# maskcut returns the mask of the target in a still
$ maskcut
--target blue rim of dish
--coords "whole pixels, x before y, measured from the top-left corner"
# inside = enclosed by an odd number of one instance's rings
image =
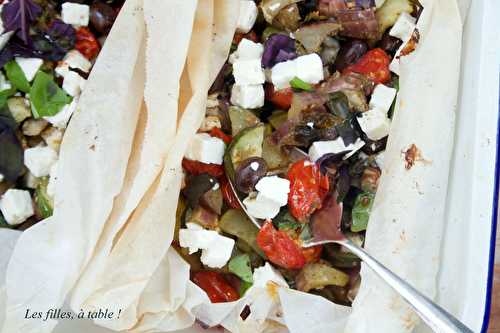
[[[484,314],[481,332],[486,333],[488,328],[490,316],[491,308],[492,293],[495,257],[495,253],[497,229],[499,205],[500,193],[500,93],[498,103],[499,107],[498,112],[497,137],[496,157],[495,166],[495,180],[493,200],[493,204],[492,221],[491,232],[490,245],[488,281],[487,282],[485,312]],[[499,90],[500,92],[500,85]]]

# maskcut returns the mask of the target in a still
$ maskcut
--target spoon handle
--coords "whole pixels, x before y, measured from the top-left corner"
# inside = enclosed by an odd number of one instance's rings
[[[445,333],[474,333],[452,315],[425,296],[399,277],[370,255],[366,251],[349,240],[343,240],[336,242],[349,250],[358,257],[366,264],[381,278],[386,282],[400,295],[409,303],[422,319],[434,332]]]

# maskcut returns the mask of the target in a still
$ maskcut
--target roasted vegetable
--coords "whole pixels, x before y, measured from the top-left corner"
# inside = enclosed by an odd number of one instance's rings
[[[235,106],[231,106],[228,111],[231,122],[232,131],[232,135],[235,136],[241,131],[246,128],[254,126],[260,123],[259,118],[255,114],[248,110],[243,109]]]
[[[257,126],[245,129],[237,135],[227,149],[224,158],[224,166],[226,170],[226,174],[230,179],[234,179],[235,171],[238,167],[240,163],[249,158],[254,157],[262,157],[262,142],[263,144],[265,126],[261,125],[257,125]]]
[[[260,5],[265,19],[268,23],[272,24],[274,19],[279,13],[281,10],[290,5],[301,1],[303,0],[263,0]]]
[[[276,16],[273,21],[273,25],[281,29],[288,31],[292,31],[296,30],[299,26],[300,18],[299,8],[298,8],[297,4],[291,4],[281,10]]]
[[[355,201],[355,203],[352,212],[352,221],[351,232],[358,232],[366,230],[368,223],[373,203],[374,198],[374,194],[369,192],[364,192],[359,194]]]
[[[244,281],[249,283],[253,282],[252,270],[250,262],[250,256],[247,254],[241,254],[232,258],[229,263],[228,266],[229,271],[233,273],[239,277]]]
[[[317,52],[320,50],[321,45],[325,40],[329,36],[333,36],[341,29],[341,25],[335,22],[325,21],[320,22],[311,24],[303,26],[296,31],[295,34],[296,39],[302,44],[308,53]]]
[[[241,210],[230,209],[222,216],[219,222],[219,226],[222,231],[228,234],[235,236],[244,241],[255,251],[259,254],[263,256],[263,252],[257,244],[256,242],[256,238],[259,231],[257,227],[247,218]]]
[[[216,229],[218,225],[218,215],[207,209],[201,206],[197,206],[192,210],[188,213],[186,213],[186,223],[194,223],[202,226],[207,229]]]
[[[413,6],[411,0],[386,0],[382,7],[379,8],[376,12],[376,16],[378,23],[380,36],[390,27],[394,25],[398,18],[401,13],[405,12],[409,14],[413,13]]]
[[[272,67],[276,64],[284,61],[291,60],[297,57],[295,45],[295,40],[287,36],[289,35],[276,33],[269,36],[265,43],[264,48],[264,52],[262,58],[262,63],[263,67],[268,68]]]
[[[266,161],[262,158],[258,157],[252,157],[245,160],[240,164],[236,170],[235,177],[235,186],[237,190],[243,193],[247,194],[254,191],[255,186],[259,180],[265,176],[267,172],[267,165]]]
[[[209,298],[212,303],[228,302],[235,301],[239,299],[239,294],[228,282],[221,273],[210,271],[201,271],[193,274],[192,279],[193,282],[206,292]]]
[[[309,263],[300,272],[296,279],[296,285],[298,290],[307,292],[313,289],[321,289],[328,285],[332,285],[344,287],[349,283],[349,275],[341,271],[334,268],[327,262],[323,261],[318,263]]]
[[[288,115],[286,111],[283,111],[280,110],[273,112],[269,118],[268,117],[268,121],[274,129],[276,129],[280,127],[288,118]]]
[[[48,177],[45,177],[40,180],[36,189],[34,199],[36,207],[37,213],[41,219],[45,219],[53,215],[53,199],[48,195],[47,191],[48,181],[49,181]]]
[[[217,179],[207,173],[201,173],[203,174],[191,176],[188,180],[186,188],[183,190],[183,194],[184,194],[188,201],[189,206],[192,208],[196,207],[200,202],[200,200],[204,194],[210,190],[212,190],[217,183]]]
[[[214,213],[218,215],[220,215],[222,210],[223,201],[223,197],[220,185],[216,185],[216,186],[204,193],[200,199],[200,205],[210,210]]]
[[[289,161],[288,155],[283,152],[280,146],[274,143],[271,136],[267,136],[269,137],[265,137],[263,144],[262,158],[266,161],[269,170],[274,170],[284,168],[288,165]]]

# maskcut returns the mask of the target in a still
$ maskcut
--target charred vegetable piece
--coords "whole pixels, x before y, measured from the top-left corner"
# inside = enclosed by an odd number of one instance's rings
[[[283,123],[287,121],[288,117],[288,115],[286,111],[283,111],[279,110],[272,113],[270,117],[269,115],[268,121],[274,129],[276,129],[280,127]]]
[[[223,197],[220,185],[215,189],[213,188],[204,193],[200,199],[200,205],[201,205],[207,209],[218,215],[220,215],[222,210],[223,201]]]
[[[235,236],[244,241],[255,251],[259,254],[264,254],[258,245],[257,246],[256,238],[259,232],[258,228],[247,218],[241,210],[234,209],[230,209],[222,216],[219,222],[219,226],[222,231],[228,234]]]
[[[398,18],[401,13],[405,12],[409,14],[413,13],[413,6],[411,0],[386,0],[382,6],[377,10],[376,15],[377,20],[379,25],[379,33],[382,34],[390,27],[394,25]]]
[[[235,185],[237,190],[243,193],[247,194],[254,191],[255,186],[259,180],[265,176],[267,172],[267,165],[266,161],[262,158],[258,157],[253,157],[243,161],[236,170],[235,177]]]
[[[368,52],[356,63],[348,67],[344,71],[344,75],[352,72],[357,73],[364,74],[371,80],[376,83],[385,83],[389,82],[391,78],[391,74],[389,69],[389,65],[391,61],[390,57],[383,49],[377,48],[378,49],[373,49]]]
[[[342,71],[346,68],[356,63],[368,50],[368,46],[366,42],[358,40],[353,40],[342,44],[342,45],[335,61],[334,66],[337,70]]]
[[[238,167],[240,163],[249,158],[254,157],[262,157],[262,146],[264,138],[265,125],[258,125],[256,126],[242,130],[233,140],[227,149],[224,159],[224,166],[226,170],[226,174],[229,178],[234,179],[235,171]]]
[[[266,85],[265,93],[266,99],[272,103],[278,108],[282,110],[288,110],[291,106],[294,95],[292,88],[287,88],[279,90],[275,90],[274,86],[271,83]]]
[[[216,229],[218,225],[218,215],[207,209],[201,206],[197,206],[192,210],[190,214],[186,214],[186,223],[194,223],[202,226],[208,229]]]
[[[351,232],[357,232],[364,231],[367,229],[369,218],[373,204],[374,194],[369,192],[365,192],[358,195],[355,202],[352,212],[352,221]]]
[[[251,111],[234,106],[229,107],[229,115],[231,122],[232,131],[232,135],[235,136],[240,132],[248,127],[252,127],[260,123],[259,118],[253,113]]]
[[[244,281],[249,283],[253,282],[252,270],[250,262],[250,256],[247,254],[241,254],[232,258],[229,263],[228,266],[229,271],[233,273],[239,277]]]
[[[328,36],[332,36],[336,34],[342,27],[341,25],[335,22],[327,21],[323,21],[321,22],[315,23],[303,26],[296,31],[295,34],[296,39],[302,44],[308,53],[319,52],[322,44]]]
[[[343,119],[348,119],[351,115],[349,108],[349,103],[348,99],[344,93],[340,92],[336,92],[329,95],[329,99],[326,105],[329,111],[333,114]]]
[[[193,176],[188,179],[188,183],[186,187],[183,191],[183,193],[187,199],[190,206],[192,208],[196,207],[200,202],[200,200],[205,193],[213,188],[217,183],[217,179],[207,173],[202,174]]]
[[[239,294],[228,282],[223,276],[222,274],[216,272],[210,271],[199,271],[201,272],[194,273],[192,277],[192,281],[205,291],[212,303],[216,303],[227,302],[235,301],[239,299]]]
[[[279,14],[281,10],[290,5],[302,1],[300,0],[263,0],[260,6],[261,6],[262,12],[266,21],[270,24],[272,24],[275,17]]]
[[[303,160],[293,164],[288,171],[288,178],[290,181],[290,190],[288,203],[290,212],[295,218],[301,222],[306,222],[309,217],[316,209],[321,208],[324,199],[328,193],[329,189],[329,182],[328,177],[322,174],[317,165],[307,160]]]
[[[344,287],[349,283],[349,275],[341,271],[334,268],[325,262],[321,262],[319,263],[311,263],[306,265],[299,274],[296,279],[296,285],[298,290],[307,292],[313,289],[321,289],[327,286],[332,285]]]
[[[300,16],[299,9],[297,4],[291,4],[281,10],[278,14],[273,21],[274,26],[283,29],[287,31],[292,31],[296,30],[299,26],[300,20]]]
[[[280,146],[274,143],[271,136],[269,136],[264,139],[262,157],[266,162],[270,170],[281,169],[279,168],[284,168],[288,165],[289,161],[287,154],[283,153]]]
[[[293,240],[283,231],[279,231],[274,228],[271,222],[266,222],[260,231],[257,237],[257,243],[270,261],[275,264],[283,268],[290,269],[300,269],[305,265],[306,260],[299,245]]]
[[[228,144],[232,141],[232,137],[231,136],[224,133],[220,128],[214,127],[214,128],[210,130],[209,134],[210,136],[218,138],[222,140],[227,144]]]
[[[24,155],[22,147],[11,125],[16,124],[8,118],[0,117],[0,145],[1,149],[0,158],[0,172],[7,181],[14,181],[21,175],[24,170]]]
[[[53,200],[49,196],[47,192],[48,181],[48,177],[45,177],[40,180],[36,189],[35,194],[34,200],[37,208],[37,212],[42,219],[45,219],[53,215]]]
[[[228,207],[235,209],[239,209],[241,208],[235,193],[234,192],[231,187],[231,186],[226,177],[222,177],[221,180],[221,189],[223,197],[223,200]]]

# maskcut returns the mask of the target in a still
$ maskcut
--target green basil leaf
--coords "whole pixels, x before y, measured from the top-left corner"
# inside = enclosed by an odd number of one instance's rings
[[[242,281],[240,285],[240,289],[239,291],[240,297],[243,297],[246,292],[246,291],[254,284],[249,282],[243,281]]]
[[[12,85],[19,90],[26,93],[29,93],[31,88],[30,84],[21,68],[15,60],[11,60],[11,61],[7,63],[4,67],[8,78]]]
[[[369,218],[373,204],[374,194],[368,192],[364,192],[359,194],[356,198],[352,212],[352,219],[351,232],[358,232],[366,230],[368,225]]]
[[[72,97],[66,94],[54,81],[53,76],[41,71],[39,71],[36,76],[31,90],[30,97],[32,105],[32,111],[35,118],[38,118],[48,116],[53,116],[62,110],[61,109],[72,101]]]
[[[236,256],[231,259],[228,265],[229,271],[233,273],[239,277],[244,281],[251,283],[253,282],[252,269],[251,270],[250,258],[248,254],[243,254]]]
[[[304,81],[297,77],[294,77],[290,82],[290,84],[292,88],[306,91],[312,91],[313,89],[313,87],[308,83]]]
[[[35,191],[35,203],[43,219],[50,217],[53,213],[53,203],[47,192],[48,181],[49,181],[48,177],[43,177],[40,181]]]

